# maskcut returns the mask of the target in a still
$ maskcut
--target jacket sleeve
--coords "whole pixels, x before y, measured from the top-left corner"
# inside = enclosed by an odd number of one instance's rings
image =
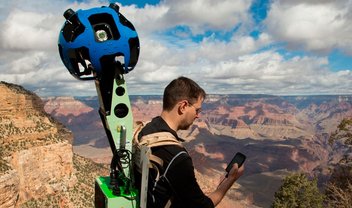
[[[193,208],[197,207],[206,208],[214,208],[214,205],[210,198],[204,194],[196,180],[193,163],[191,158],[187,155],[188,156],[183,157],[173,165],[171,166],[169,171],[167,175],[168,180],[175,195],[174,199],[172,201],[172,207],[181,207],[185,208],[188,207]]]

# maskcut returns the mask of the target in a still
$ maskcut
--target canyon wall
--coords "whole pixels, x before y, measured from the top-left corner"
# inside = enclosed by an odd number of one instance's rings
[[[0,172],[0,207],[15,207],[29,200],[38,198],[58,192],[62,191],[74,185],[76,180],[73,167],[72,133],[61,124],[53,120],[51,116],[44,112],[42,100],[37,96],[19,86],[1,82],[0,87],[0,153],[1,157],[0,162],[1,167]]]

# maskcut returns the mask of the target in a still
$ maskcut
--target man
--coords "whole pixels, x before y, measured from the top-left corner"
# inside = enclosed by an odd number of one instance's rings
[[[151,148],[152,154],[162,159],[164,164],[160,167],[162,177],[157,181],[157,173],[151,171],[149,175],[147,208],[151,208],[168,207],[171,201],[171,207],[189,208],[202,208],[215,207],[222,199],[226,193],[233,184],[242,174],[244,170],[244,165],[238,168],[237,164],[234,165],[228,175],[210,195],[205,195],[197,183],[194,172],[194,168],[192,160],[183,146],[175,145],[165,145]],[[176,135],[178,130],[187,130],[199,116],[202,104],[206,96],[205,92],[197,83],[190,79],[185,77],[179,77],[171,82],[164,90],[163,101],[163,107],[161,115],[152,119],[139,133],[138,138],[158,132],[169,132],[179,141],[184,141]]]

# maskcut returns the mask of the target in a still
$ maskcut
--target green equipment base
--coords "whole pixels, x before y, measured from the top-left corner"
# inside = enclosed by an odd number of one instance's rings
[[[119,187],[120,189],[121,194],[119,196],[113,195],[113,191],[110,187],[110,177],[97,177],[95,183],[95,207],[98,208],[135,208],[139,207],[138,198],[138,191],[134,189],[128,191],[128,194],[126,194],[126,188],[122,186],[123,187]]]

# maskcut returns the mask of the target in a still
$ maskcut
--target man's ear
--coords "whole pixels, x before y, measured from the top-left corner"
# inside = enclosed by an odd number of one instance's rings
[[[178,103],[178,110],[179,114],[183,114],[185,112],[187,105],[188,107],[188,102],[185,100],[181,101]]]

